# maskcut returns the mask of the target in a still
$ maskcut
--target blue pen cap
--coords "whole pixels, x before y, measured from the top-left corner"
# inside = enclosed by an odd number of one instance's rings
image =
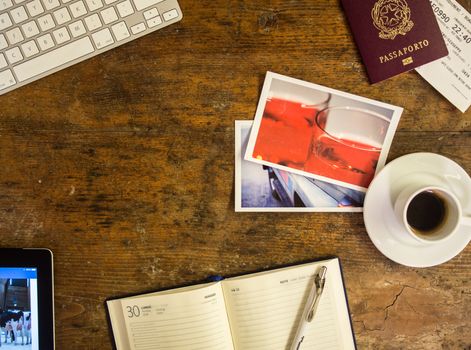
[[[223,280],[224,278],[223,276],[217,275],[212,275],[214,276],[210,276],[207,278],[209,282],[218,282]]]

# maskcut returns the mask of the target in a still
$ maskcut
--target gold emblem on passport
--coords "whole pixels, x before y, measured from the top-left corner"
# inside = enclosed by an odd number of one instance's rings
[[[379,37],[383,39],[389,39],[393,40],[398,34],[404,35],[411,30],[414,24],[410,19],[411,11],[406,1],[404,0],[378,0],[375,4],[371,12],[374,26],[380,31]]]
[[[402,62],[404,66],[408,65],[413,63],[413,59],[412,57],[408,57],[404,59],[403,58]]]

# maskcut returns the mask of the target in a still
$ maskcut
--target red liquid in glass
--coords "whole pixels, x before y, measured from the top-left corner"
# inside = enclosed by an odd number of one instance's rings
[[[341,181],[364,187],[368,187],[374,176],[381,149],[370,145],[346,139],[339,141],[332,138],[321,130],[316,128],[312,151],[310,159],[306,162],[305,171]]]
[[[300,103],[274,98],[267,101],[259,130],[257,139],[252,157],[302,170],[305,162],[308,156],[312,137],[312,126],[317,109],[311,106],[307,106]]]
[[[314,120],[319,109],[312,106],[307,106],[302,103],[273,98],[267,101],[261,122],[256,143],[254,148],[253,157],[267,161],[329,178],[367,188],[373,178],[381,149],[364,143],[345,139],[340,142],[334,139],[317,126]]]

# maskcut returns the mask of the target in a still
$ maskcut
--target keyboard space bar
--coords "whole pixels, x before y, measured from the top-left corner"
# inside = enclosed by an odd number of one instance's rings
[[[49,71],[62,65],[70,62],[94,51],[94,48],[88,36],[83,38],[42,55],[34,58],[28,61],[18,65],[13,68],[19,81],[21,82],[38,75]]]

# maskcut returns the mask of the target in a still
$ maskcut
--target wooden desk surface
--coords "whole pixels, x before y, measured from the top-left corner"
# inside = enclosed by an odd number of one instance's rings
[[[387,259],[370,243],[360,214],[234,213],[234,120],[253,119],[265,72],[269,70],[404,107],[404,111],[388,159],[419,151],[435,152],[450,157],[471,173],[471,110],[462,114],[413,71],[374,85],[370,85],[338,1],[180,0],[184,15],[183,21],[0,97],[0,245],[6,247],[48,247],[55,253],[55,292],[57,349],[111,349],[104,304],[106,298],[188,283],[214,274],[231,275],[336,254],[342,258],[354,329],[360,349],[471,349],[471,245],[452,260],[440,266],[423,269],[403,267]],[[459,0],[461,4],[471,11],[470,0]]]

